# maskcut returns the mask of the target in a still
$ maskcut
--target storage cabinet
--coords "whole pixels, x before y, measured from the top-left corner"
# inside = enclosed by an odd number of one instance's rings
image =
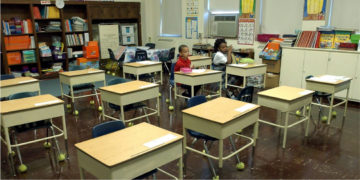
[[[280,85],[284,85],[302,88],[306,87],[305,77],[309,75],[314,75],[314,76],[326,74],[333,75],[345,76],[353,78],[351,83],[349,97],[351,100],[360,101],[360,53],[355,51],[354,52],[335,50],[314,49],[308,48],[283,48],[282,61],[280,81]],[[346,91],[335,94],[338,97],[346,97]]]

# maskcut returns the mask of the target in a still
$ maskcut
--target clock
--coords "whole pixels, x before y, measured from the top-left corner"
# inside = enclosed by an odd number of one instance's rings
[[[56,0],[56,4],[55,2],[57,8],[62,9],[65,5],[64,0]]]

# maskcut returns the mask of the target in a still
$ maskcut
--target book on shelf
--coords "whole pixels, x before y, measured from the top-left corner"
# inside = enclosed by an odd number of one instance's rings
[[[66,37],[66,41],[68,46],[77,46],[84,45],[84,35],[82,34],[67,34]]]
[[[44,6],[40,7],[38,6],[34,6],[33,9],[33,14],[35,19],[41,19],[56,18],[60,18],[60,13],[59,9],[54,6]]]
[[[6,35],[26,34],[33,33],[32,25],[32,21],[29,19],[27,19],[21,20],[17,18],[13,18],[8,21],[3,20],[2,22],[3,32]]]

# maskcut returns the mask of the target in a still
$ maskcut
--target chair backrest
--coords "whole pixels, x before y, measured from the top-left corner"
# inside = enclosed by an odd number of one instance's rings
[[[112,50],[113,49],[108,48],[108,51],[110,58],[111,59],[115,61],[117,61],[117,59],[116,59],[114,54]]]
[[[315,76],[311,75],[309,75],[305,77],[305,79],[309,79]]]
[[[19,93],[13,94],[8,97],[9,99],[10,100],[19,99],[23,98],[36,96],[37,94],[33,92],[23,92]]]
[[[246,87],[242,90],[241,91],[239,94],[237,99],[244,102],[252,103],[253,94],[254,90],[254,87],[252,86],[248,86]]]
[[[79,65],[75,65],[73,66],[69,66],[69,71],[71,71],[82,70],[86,68],[84,67]]]
[[[0,76],[0,80],[4,80],[11,79],[15,78],[15,76],[11,74],[4,74]]]
[[[109,121],[97,125],[93,127],[92,132],[92,137],[94,138],[108,134],[125,128],[125,125],[120,121]]]
[[[148,59],[147,56],[147,52],[148,51],[144,50],[137,49],[135,55],[135,59],[138,61],[143,61]]]
[[[119,84],[131,81],[132,80],[121,78],[117,78],[107,81],[107,85],[109,86],[112,85]]]
[[[155,49],[155,43],[148,43],[146,44],[145,45],[145,46],[150,48],[151,49]]]
[[[170,78],[168,79],[170,79],[170,83],[173,83],[174,79],[174,72],[176,64],[177,63],[172,63],[171,66]]]
[[[174,59],[175,55],[175,47],[174,47],[169,50],[168,61]]]
[[[187,103],[187,108],[189,108],[203,103],[207,102],[207,100],[205,96],[195,96],[191,98],[190,98]]]

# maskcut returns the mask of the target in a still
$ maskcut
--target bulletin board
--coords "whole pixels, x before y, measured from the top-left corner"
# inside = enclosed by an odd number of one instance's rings
[[[198,39],[199,35],[198,37],[198,17],[186,17],[185,20],[185,27],[186,35],[186,39]]]
[[[108,48],[115,50],[116,49],[119,47],[119,25],[117,24],[99,24],[99,31],[100,51],[101,59],[107,59],[110,57],[108,52]]]
[[[198,16],[199,14],[199,0],[186,0],[186,16]]]
[[[239,26],[238,33],[238,44],[247,45],[252,45],[254,44],[255,32],[255,19],[249,18],[239,18],[239,23],[238,28]]]

